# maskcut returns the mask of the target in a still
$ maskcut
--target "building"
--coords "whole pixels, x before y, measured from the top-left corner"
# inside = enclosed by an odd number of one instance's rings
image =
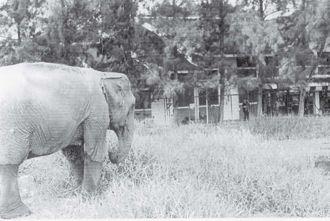
[[[215,123],[219,121],[219,99],[220,101],[219,87],[206,89],[197,85],[192,85],[185,88],[183,92],[177,96],[177,103],[173,102],[173,98],[169,98],[159,99],[151,104],[151,114],[154,119],[162,124],[172,122],[181,123],[185,123],[189,121],[201,121],[211,123]],[[278,73],[278,65],[275,70],[276,73],[275,80],[264,83],[262,87],[262,114],[273,116],[278,115],[297,114],[299,102],[299,91],[297,87],[287,82],[277,81]],[[330,52],[324,52],[319,55],[320,61],[316,69],[316,73],[306,87],[307,94],[305,100],[305,114],[310,115],[323,115],[330,114]],[[243,115],[241,106],[244,98],[248,98],[250,105],[250,115],[257,116],[257,106],[258,102],[257,95],[257,89],[253,89],[248,91],[244,90],[237,84],[229,85],[225,93],[224,116],[224,120],[236,120],[243,119]],[[237,55],[226,55],[226,60],[236,67],[236,74],[238,78],[242,78],[256,75],[257,68],[253,58],[247,56]],[[187,81],[200,73],[196,70],[192,72],[182,70],[178,72],[178,78],[182,81]],[[272,56],[266,56],[266,59],[270,60]],[[215,68],[210,72],[217,73]],[[208,98],[206,100],[206,93]]]
[[[165,64],[163,51],[165,46],[163,39],[163,35],[156,30],[151,24],[143,23],[139,31],[148,47],[144,49],[150,55],[146,60],[161,67],[167,66],[169,79],[175,79],[183,83],[182,91],[174,96],[164,96],[163,91],[159,91],[155,93],[155,89],[147,85],[141,88],[137,94],[136,115],[136,119],[153,118],[158,124],[168,124],[172,122],[179,123],[187,123],[191,121],[199,121],[210,123],[215,123],[219,121],[220,117],[219,113],[220,93],[218,70],[216,62],[210,66],[207,70],[200,68],[198,64],[198,55],[188,58],[179,52]],[[262,85],[262,113],[265,115],[277,115],[294,114],[298,112],[299,96],[299,92],[298,88],[288,82],[278,80],[279,70],[279,66],[275,56],[269,55],[265,56],[265,60],[270,76]],[[316,73],[306,87],[307,93],[305,104],[305,113],[318,115],[330,113],[330,94],[329,90],[330,76],[330,48],[328,47],[324,52],[318,55],[320,62],[317,68]],[[242,85],[236,82],[227,82],[225,93],[224,114],[224,120],[238,120],[243,119],[243,115],[241,106],[244,99],[248,99],[250,104],[250,116],[256,116],[258,103],[258,90],[253,82],[249,85],[248,81]],[[256,62],[256,57],[234,53],[228,53],[224,55],[224,59],[229,69],[234,70],[236,79],[243,79],[256,77],[259,71]],[[208,79],[214,79],[213,86],[207,85],[210,82],[204,79],[206,75]],[[99,57],[95,51],[93,56]]]

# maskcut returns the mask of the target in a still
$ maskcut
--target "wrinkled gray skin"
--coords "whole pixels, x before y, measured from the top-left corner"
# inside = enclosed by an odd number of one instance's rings
[[[65,66],[56,64],[38,63],[31,64],[25,63],[0,68],[0,218],[12,218],[30,214],[30,210],[22,203],[19,192],[17,180],[18,167],[26,159],[39,156],[48,155],[61,150],[70,163],[72,172],[82,184],[83,190],[89,193],[95,191],[99,180],[102,163],[108,154],[113,163],[122,162],[129,151],[132,142],[135,99],[131,91],[129,79],[124,75],[119,73],[104,73],[89,69]],[[106,144],[106,129],[113,129],[118,136],[119,146],[117,152],[110,152]]]

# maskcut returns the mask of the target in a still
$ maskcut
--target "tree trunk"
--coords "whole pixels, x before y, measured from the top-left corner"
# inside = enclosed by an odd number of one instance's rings
[[[65,5],[64,0],[61,0],[61,13],[60,18],[58,22],[58,27],[59,43],[59,47],[57,49],[57,54],[58,58],[62,58],[64,55],[64,53],[63,53],[66,46],[66,44],[64,34],[64,25],[65,9]]]
[[[172,0],[172,8],[173,12],[172,10],[172,17],[173,15],[172,19],[174,20],[176,16],[176,0]]]
[[[298,115],[299,117],[303,117],[304,115],[304,106],[306,94],[306,92],[305,88],[301,88],[300,91],[299,98],[299,102]]]
[[[261,117],[262,115],[262,91],[263,93],[262,89],[262,85],[260,85],[258,86],[257,101],[257,117]]]
[[[263,0],[259,0],[259,14],[261,19],[263,20],[264,18],[264,10],[263,3],[264,1]]]
[[[21,45],[21,27],[19,23],[17,23],[17,33],[18,45]]]
[[[262,91],[263,93],[262,87],[263,85],[259,83],[258,87],[257,98],[257,117],[261,117],[263,113],[262,112],[262,105],[263,107],[262,100]],[[265,73],[260,73],[260,67],[261,63],[260,59],[262,58],[264,61],[264,58],[260,52],[259,53],[257,57],[258,58],[257,63],[257,67],[256,65],[257,71],[257,77],[262,83],[262,75]],[[259,0],[259,15],[260,19],[264,22],[264,16],[264,0]]]

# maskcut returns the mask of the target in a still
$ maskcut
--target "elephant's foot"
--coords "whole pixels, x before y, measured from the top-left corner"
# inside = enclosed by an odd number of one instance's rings
[[[30,215],[31,213],[30,209],[24,204],[21,202],[18,203],[14,205],[9,206],[4,210],[0,212],[0,218],[3,219],[9,219],[26,216]]]
[[[92,195],[96,193],[98,185],[100,180],[102,167],[102,162],[99,162],[91,160],[89,156],[87,156],[85,157],[84,166],[84,176],[82,184],[82,191],[86,193],[84,194],[88,194]]]
[[[30,210],[22,203],[21,198],[19,193],[17,177],[18,169],[18,165],[0,165],[0,217],[10,219],[8,218],[13,218],[17,217],[24,216],[31,214]]]

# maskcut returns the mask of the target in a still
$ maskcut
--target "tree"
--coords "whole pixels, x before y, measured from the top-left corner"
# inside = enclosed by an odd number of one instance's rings
[[[219,118],[221,123],[224,118],[224,109],[225,87],[226,77],[227,81],[233,73],[227,69],[224,60],[225,48],[225,39],[228,35],[229,29],[228,16],[233,10],[233,9],[226,0],[212,0],[212,1],[201,2],[200,15],[200,20],[199,27],[201,30],[203,35],[202,38],[202,46],[197,50],[204,58],[201,64],[204,68],[212,67],[212,63],[216,63],[219,74],[220,96],[220,100],[219,104],[220,108]]]
[[[157,4],[152,8],[151,13],[152,18],[149,22],[156,27],[157,31],[160,33],[159,36],[163,41],[165,43],[163,53],[162,71],[160,83],[166,97],[176,97],[177,93],[182,93],[184,83],[178,81],[177,73],[179,66],[183,65],[179,63],[183,59],[190,60],[191,55],[200,44],[201,35],[197,29],[198,20],[192,19],[191,16],[195,16],[196,6],[192,1],[186,0],[174,0],[170,1],[166,0]],[[185,84],[190,84],[190,82],[185,82]],[[168,75],[172,72],[172,76]]]
[[[39,38],[39,44],[46,46],[48,49],[47,53],[43,56],[43,61],[50,62],[62,63],[70,65],[81,66],[84,59],[84,50],[86,49],[85,45],[91,42],[98,40],[97,36],[98,23],[94,15],[96,12],[94,7],[95,2],[81,1],[70,1],[63,0],[59,1],[54,1],[49,3],[48,11],[50,11],[47,20],[47,27]]]
[[[279,29],[283,39],[284,39],[284,43],[281,48],[283,56],[282,62],[281,75],[290,78],[292,82],[298,87],[300,92],[299,101],[299,106],[298,115],[302,117],[304,114],[304,103],[306,95],[306,87],[312,80],[318,65],[318,55],[321,54],[326,46],[326,41],[329,36],[330,30],[329,24],[330,20],[329,12],[330,10],[330,4],[326,1],[318,1],[302,0],[299,5],[297,3],[295,12],[292,16],[279,18],[278,22],[280,25]]]
[[[0,8],[0,21],[2,39],[0,53],[0,64],[11,64],[26,61],[36,61],[40,60],[46,48],[42,47],[37,44],[36,40],[45,24],[44,22],[45,16],[44,10],[45,0],[42,0],[30,2],[29,0],[6,0]]]
[[[44,56],[44,60],[50,62],[65,63],[71,65],[82,66],[86,62],[93,68],[104,71],[114,71],[126,73],[134,84],[135,80],[135,66],[132,55],[135,28],[134,19],[136,15],[136,2],[132,0],[119,1],[103,0],[95,0],[91,1],[83,0],[74,0],[72,1],[62,0],[55,2],[51,2],[50,8],[51,13],[48,19],[48,27],[44,33],[42,42],[50,48],[47,55]],[[88,49],[92,47],[97,49],[97,56],[103,57],[100,61],[87,53]]]
[[[107,56],[112,57],[112,61],[110,65],[109,69],[126,73],[130,75],[130,76],[134,75],[134,67],[133,60],[131,54],[132,53],[135,30],[134,19],[136,15],[137,6],[135,2],[131,0],[117,0],[113,1],[105,0],[100,0],[100,7],[101,33],[106,36],[105,41],[102,42],[103,51],[100,53],[105,53]]]
[[[244,79],[246,82],[243,81],[239,82],[244,85],[250,85],[249,90],[258,89],[258,99],[257,116],[262,116],[262,100],[263,86],[265,83],[273,80],[277,73],[274,67],[275,63],[266,63],[265,57],[267,53],[275,56],[278,52],[279,45],[283,42],[277,28],[277,23],[273,20],[266,20],[267,15],[266,12],[268,8],[276,6],[276,10],[282,9],[285,5],[283,1],[265,0],[246,0],[240,7],[240,9],[234,13],[234,18],[231,27],[231,35],[236,41],[240,42],[239,51],[244,54],[248,54],[252,56],[256,57],[256,76],[250,76]],[[250,86],[254,85],[254,87]]]

